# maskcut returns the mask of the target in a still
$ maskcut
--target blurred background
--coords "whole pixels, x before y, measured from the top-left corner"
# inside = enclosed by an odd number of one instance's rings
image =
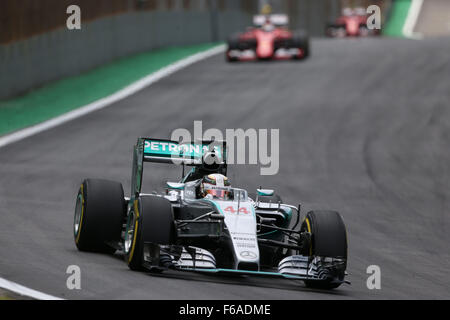
[[[259,13],[268,2],[273,8],[273,13],[285,13],[289,15],[291,29],[307,29],[311,36],[324,36],[326,24],[336,19],[344,7],[366,7],[371,4],[378,4],[382,9],[382,20],[386,20],[390,13],[392,0],[283,0],[277,1],[255,0],[54,0],[1,0],[0,5],[0,84],[0,99],[8,98],[50,81],[77,74],[128,55],[163,47],[223,41],[233,32],[240,31],[251,25],[253,15]],[[74,4],[81,7],[82,30],[68,31],[66,27],[67,7]]]
[[[291,29],[307,29],[312,37],[324,36],[326,24],[335,21],[345,7],[367,7],[374,4],[380,6],[384,34],[388,35],[403,36],[402,31],[409,9],[415,1],[409,0],[229,0],[1,0],[0,5],[0,88],[0,99],[8,98],[54,80],[77,74],[125,56],[163,47],[223,41],[233,32],[242,31],[251,24],[252,16],[260,12],[269,3],[272,7],[274,13],[285,13],[289,15]],[[421,11],[415,25],[417,30],[426,35],[439,35],[448,34],[450,29],[450,1],[442,0],[429,0],[421,2]],[[66,27],[67,7],[74,4],[81,7],[82,29],[75,32],[69,32]]]

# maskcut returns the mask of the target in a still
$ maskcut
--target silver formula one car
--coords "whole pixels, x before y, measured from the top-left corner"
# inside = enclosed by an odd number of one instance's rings
[[[209,141],[196,143],[180,144],[174,141],[145,138],[139,138],[134,148],[131,188],[131,197],[125,197],[121,183],[104,180],[84,179],[77,196],[74,223],[75,243],[79,250],[111,253],[121,250],[130,269],[161,273],[168,269],[221,274],[260,275],[302,280],[310,287],[328,289],[336,288],[346,281],[347,249],[346,229],[340,214],[334,211],[310,211],[300,225],[300,206],[286,205],[273,190],[258,189],[254,195],[243,189],[232,187],[227,177],[226,144]],[[160,194],[146,194],[141,191],[144,162],[175,164],[191,167],[190,171],[178,182],[167,182],[166,190]]]

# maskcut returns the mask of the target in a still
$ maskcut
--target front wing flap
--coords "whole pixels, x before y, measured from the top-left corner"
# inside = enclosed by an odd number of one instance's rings
[[[182,271],[214,274],[221,275],[240,275],[284,278],[292,280],[327,281],[334,283],[349,283],[349,282],[339,278],[335,271],[345,270],[345,261],[338,259],[323,258],[317,257],[311,260],[309,257],[299,255],[289,256],[280,261],[277,272],[273,271],[257,271],[236,269],[216,268],[216,261],[213,255],[208,251],[200,248],[192,247],[183,247],[177,256],[174,255],[165,250],[156,255],[159,261],[153,261],[144,255],[144,259],[147,263],[143,265],[149,269],[162,267],[159,260],[163,260],[167,262],[162,268],[165,268]],[[148,246],[146,251],[151,251],[152,247],[158,251],[160,246]]]
[[[285,48],[281,48],[276,50],[272,58],[274,60],[284,60],[291,59],[298,56],[303,58],[304,53],[301,49],[295,48],[283,49]],[[251,61],[258,60],[258,56],[254,50],[248,49],[250,50],[231,50],[227,51],[228,58],[235,59],[241,61]]]
[[[285,274],[277,272],[257,271],[240,270],[232,269],[227,269],[219,268],[215,269],[187,268],[181,268],[177,270],[192,272],[205,273],[221,275],[236,275],[257,276],[264,277],[281,278],[293,280],[326,281],[327,279],[316,277],[318,276],[306,275],[299,275]],[[333,279],[329,282],[334,283],[345,283],[350,284],[350,282],[346,280]]]

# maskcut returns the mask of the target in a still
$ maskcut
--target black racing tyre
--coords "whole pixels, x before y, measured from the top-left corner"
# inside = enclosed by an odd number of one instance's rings
[[[170,201],[162,197],[154,196],[145,196],[135,201],[129,215],[125,235],[125,239],[124,248],[126,261],[130,269],[138,271],[143,270],[143,258],[144,242],[161,245],[174,244],[175,232],[174,220],[172,207]]]
[[[328,23],[326,27],[325,32],[326,36],[330,37],[334,37],[336,30],[340,27],[333,23]]]
[[[116,249],[106,243],[119,242],[121,238],[122,227],[126,209],[126,205],[122,184],[117,182],[97,179],[87,179],[83,181],[78,193],[75,210],[74,223],[74,232],[75,244],[80,251],[84,251],[110,253],[114,253]]]
[[[325,35],[328,37],[332,37],[334,32],[334,28],[335,29],[333,25],[332,24],[328,24],[325,29]]]
[[[345,35],[346,31],[346,25],[344,24],[337,24],[331,23],[327,25],[325,32],[327,37],[339,37]]]
[[[240,48],[240,35],[238,34],[236,34],[231,36],[227,39],[228,49],[229,50],[239,50]]]
[[[230,57],[229,52],[232,50],[240,50],[240,38],[239,34],[237,34],[230,36],[227,40],[227,44],[228,48],[226,51],[226,60],[229,62],[234,62],[238,61],[238,59],[234,57]]]
[[[238,60],[239,59],[235,57],[231,57],[229,54],[229,51],[226,51],[225,56],[226,61],[229,62],[237,62]]]
[[[305,31],[301,30],[300,31],[296,31],[293,35],[292,42],[293,40],[293,47],[296,48],[302,49],[304,51],[304,55],[303,58],[307,58],[310,54],[309,36],[308,35]],[[294,58],[298,59],[298,56]]]
[[[335,211],[309,211],[302,225],[301,231],[306,231],[311,233],[311,242],[310,255],[315,256],[339,258],[347,260],[347,235],[345,226],[341,215]],[[305,284],[309,287],[324,289],[332,289],[338,287],[341,283],[336,283],[312,281],[305,281]],[[338,277],[342,280],[344,278],[345,268],[344,268]]]
[[[302,231],[309,231],[312,235],[312,242],[311,255],[318,256],[340,258],[347,259],[347,240],[346,229],[342,218],[338,212],[334,211],[309,211],[302,225]]]

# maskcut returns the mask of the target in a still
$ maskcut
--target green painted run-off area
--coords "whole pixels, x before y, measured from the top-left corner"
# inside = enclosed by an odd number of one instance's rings
[[[53,82],[41,88],[33,90],[23,95],[7,100],[0,101],[0,136],[20,129],[34,125],[65,113],[110,95],[138,80],[168,65],[193,54],[212,48],[218,44],[203,44],[198,45],[160,49],[128,57],[97,68],[83,74]],[[383,35],[403,37],[403,28],[412,0],[395,0],[392,5],[391,11],[383,30]]]
[[[411,5],[412,0],[397,0],[393,1],[391,10],[388,21],[386,23],[383,29],[383,34],[388,36],[399,37],[403,37],[403,28],[408,15],[409,10]]]
[[[54,82],[15,98],[6,100],[0,101],[0,135],[40,123],[110,95],[138,80],[166,66],[196,53],[212,48],[218,44],[202,44],[197,45],[159,49],[125,58],[97,68],[83,74]]]

